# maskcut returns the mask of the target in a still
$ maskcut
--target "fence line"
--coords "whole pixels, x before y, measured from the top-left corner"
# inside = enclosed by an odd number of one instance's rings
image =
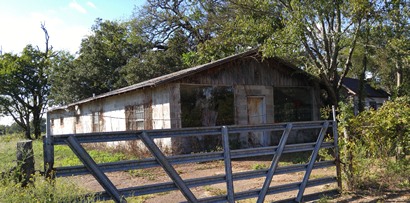
[[[117,202],[126,202],[126,197],[165,192],[179,189],[188,202],[233,202],[237,200],[256,197],[258,202],[263,202],[266,195],[295,190],[299,191],[293,201],[303,202],[305,188],[320,185],[337,182],[341,188],[339,172],[337,145],[337,121],[313,121],[309,122],[281,123],[249,126],[230,126],[195,128],[112,132],[59,135],[52,135],[48,133],[44,141],[44,151],[45,171],[49,173],[50,177],[57,177],[87,174],[92,174],[106,191],[98,193],[100,199],[112,199]],[[81,145],[81,143],[120,141],[141,140],[154,157],[140,160],[131,160],[96,164]],[[205,153],[165,156],[153,140],[158,138],[200,136],[198,135],[209,135],[222,136],[222,151]],[[161,166],[173,182],[159,183],[120,189],[114,186],[104,173],[109,172],[148,168]],[[235,133],[262,132],[271,132],[273,131],[283,131],[282,136],[278,145],[258,148],[236,149],[229,149],[229,135]],[[183,180],[172,165],[187,163],[195,163],[215,160],[224,160],[225,174]],[[273,155],[271,166],[267,169],[232,173],[231,159],[262,156]],[[68,145],[85,165],[82,166],[54,167],[54,145]],[[198,199],[189,188],[209,185],[217,183],[226,183],[226,195]],[[286,144],[287,138],[292,130],[320,129],[316,142],[293,144]],[[297,164],[278,168],[278,163],[282,154],[304,151],[312,151],[311,160],[306,164]],[[272,186],[270,184],[274,175],[292,173],[305,170],[305,174],[301,182]],[[238,192],[234,191],[234,181],[250,179],[257,177],[265,177],[263,185],[260,189]],[[308,180],[313,169],[326,168],[336,166],[336,176]],[[334,160],[322,161],[316,161],[319,150],[334,148]],[[333,133],[333,141],[325,143],[324,138],[327,133]],[[330,132],[328,128],[334,128]]]

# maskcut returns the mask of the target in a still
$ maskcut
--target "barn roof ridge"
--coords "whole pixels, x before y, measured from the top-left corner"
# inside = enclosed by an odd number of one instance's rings
[[[194,74],[217,66],[226,63],[230,62],[239,58],[257,54],[259,49],[255,48],[250,50],[237,54],[232,55],[221,59],[189,68],[154,78],[135,84],[114,90],[98,95],[91,97],[72,103],[63,106],[59,106],[53,107],[48,109],[48,111],[60,110],[77,105],[104,98],[116,95],[125,93],[131,91],[148,87],[152,87],[174,81]]]

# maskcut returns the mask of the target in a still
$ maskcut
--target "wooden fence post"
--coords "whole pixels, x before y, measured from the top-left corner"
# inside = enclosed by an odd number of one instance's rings
[[[19,180],[22,184],[22,187],[25,187],[29,182],[33,182],[30,179],[35,172],[34,165],[34,155],[32,147],[32,141],[30,140],[26,140],[24,141],[19,141],[17,144],[17,167]]]
[[[53,169],[54,165],[54,145],[53,140],[51,136],[51,123],[49,114],[47,111],[46,118],[46,135],[43,139],[43,147],[44,169],[45,177],[48,178],[53,179],[55,178],[55,174]]]

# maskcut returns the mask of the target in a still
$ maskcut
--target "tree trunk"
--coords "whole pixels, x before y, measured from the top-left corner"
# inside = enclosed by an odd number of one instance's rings
[[[366,50],[364,54],[362,63],[363,67],[362,71],[360,75],[359,82],[358,102],[358,111],[360,112],[364,111],[365,104],[364,103],[364,102],[366,95],[365,91],[364,91],[366,83],[365,78],[365,73],[367,70],[367,48],[365,48]],[[365,47],[367,47],[366,45]]]
[[[26,122],[25,129],[25,136],[26,138],[31,140],[32,139],[31,136],[30,122],[30,118],[28,114],[25,118],[25,124]]]
[[[34,133],[35,139],[39,139],[37,138],[41,137],[41,122],[40,113],[41,113],[39,109],[38,108],[37,106],[33,111],[33,121]]]

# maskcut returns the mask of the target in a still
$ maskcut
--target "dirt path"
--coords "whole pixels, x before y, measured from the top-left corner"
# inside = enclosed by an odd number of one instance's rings
[[[110,179],[118,188],[122,188],[170,181],[170,179],[161,168],[153,168],[149,169],[137,170],[127,172],[106,173]],[[224,169],[224,163],[220,161],[195,164],[184,164],[175,166],[176,170],[184,180],[189,179],[217,175],[225,174]],[[260,159],[256,160],[237,160],[232,162],[232,169],[234,173],[255,170],[262,167],[266,167],[270,165],[270,159]],[[178,191],[168,192],[145,196],[137,201],[130,202],[137,202],[141,201],[149,203],[166,202],[181,202],[186,200],[182,194]],[[226,183],[222,183],[207,186],[190,188],[197,198],[202,198],[226,194]],[[255,179],[236,181],[234,183],[234,191],[238,192],[261,188],[265,178],[253,178]],[[301,181],[305,172],[294,173],[274,176],[271,186]],[[95,192],[104,190],[91,175],[84,176],[72,177],[75,182],[79,182],[84,187]],[[326,168],[312,171],[311,178],[320,178],[330,176],[335,176],[335,168]],[[276,201],[282,199],[292,198],[296,197],[297,191],[293,191],[274,195],[268,195],[265,201]],[[313,193],[336,188],[336,184],[329,184],[306,189],[305,194]],[[255,199],[249,199],[238,202],[255,202]]]

